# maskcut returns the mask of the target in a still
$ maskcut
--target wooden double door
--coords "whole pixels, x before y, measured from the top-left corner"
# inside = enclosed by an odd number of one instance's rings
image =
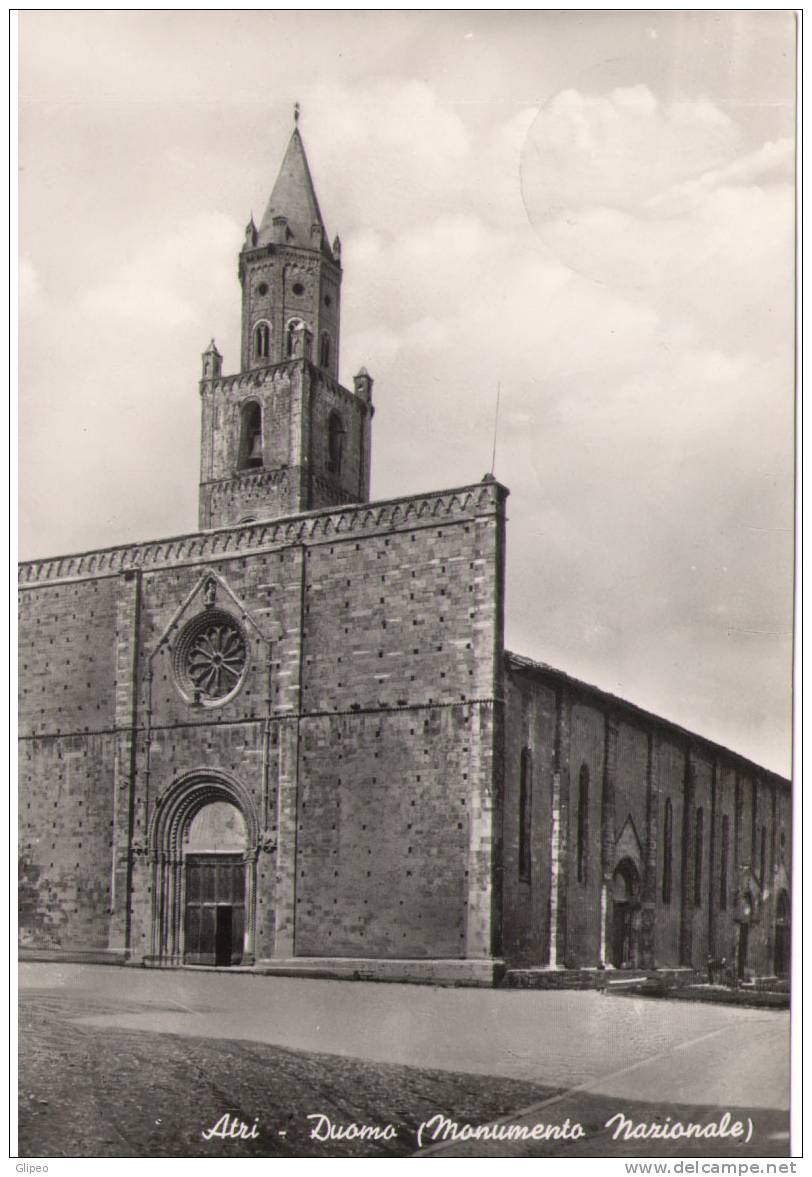
[[[189,964],[225,966],[237,965],[242,963],[245,927],[245,862],[240,854],[199,854],[187,856],[185,867],[185,940],[184,961]]]

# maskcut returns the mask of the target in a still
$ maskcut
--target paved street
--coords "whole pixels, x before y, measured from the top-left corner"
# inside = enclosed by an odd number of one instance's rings
[[[448,1072],[448,1083],[468,1075],[467,1098],[476,1123],[556,1101],[533,1120],[559,1120],[589,1107],[599,1117],[609,1107],[633,1107],[650,1118],[672,1113],[672,1108],[701,1109],[706,1117],[728,1109],[750,1109],[763,1146],[749,1155],[787,1154],[789,1016],[785,1012],[604,996],[594,992],[493,991],[271,977],[224,972],[123,970],[111,967],[28,963],[19,966],[21,1000],[50,1004],[51,1016],[84,1041],[103,1043],[107,1037],[136,1045],[142,1039],[189,1043],[188,1050],[254,1044],[348,1060],[362,1060],[381,1069],[419,1068],[422,1073]],[[511,1096],[502,1108],[485,1080],[493,1076]],[[633,1155],[669,1155],[650,1147]],[[487,1155],[485,1146],[477,1144],[469,1155]],[[438,1108],[459,1114],[459,1103]],[[409,1072],[403,1069],[398,1080],[400,1091]]]

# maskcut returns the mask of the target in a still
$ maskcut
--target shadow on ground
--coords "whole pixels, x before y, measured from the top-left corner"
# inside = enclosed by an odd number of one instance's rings
[[[299,1157],[405,1156],[415,1154],[417,1126],[439,1112],[460,1124],[481,1125],[551,1100],[548,1106],[533,1112],[531,1121],[553,1124],[580,1121],[587,1135],[577,1142],[558,1140],[489,1145],[470,1141],[440,1155],[495,1156],[788,1156],[788,1113],[761,1109],[735,1109],[736,1119],[752,1118],[755,1130],[749,1145],[730,1140],[664,1143],[652,1141],[612,1142],[603,1126],[618,1110],[634,1121],[680,1120],[707,1123],[725,1109],[657,1105],[544,1087],[511,1079],[379,1063],[359,1059],[297,1051],[257,1043],[95,1027],[79,1024],[77,1018],[156,1007],[41,990],[21,995],[19,1027],[20,1075],[19,1152],[26,1157]],[[332,1125],[394,1125],[385,1139],[311,1139],[314,1115],[326,1117]],[[254,1139],[203,1139],[202,1134],[226,1114],[257,1130]]]

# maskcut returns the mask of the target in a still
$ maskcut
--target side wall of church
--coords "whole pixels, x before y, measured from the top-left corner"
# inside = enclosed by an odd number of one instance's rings
[[[605,718],[599,709],[584,702],[573,704],[572,749],[570,782],[571,846],[574,850],[568,857],[568,931],[567,957],[573,961],[598,959],[600,952],[600,906],[603,877],[602,864],[602,786],[605,756]],[[578,846],[578,817],[582,791],[585,798],[584,840],[579,869]]]
[[[640,968],[706,968],[709,959],[735,967],[742,934],[747,940],[745,975],[771,975],[774,970],[778,896],[789,897],[791,796],[789,782],[719,747],[549,668],[507,655],[504,850],[505,955],[510,963],[540,967],[591,968],[612,965],[616,950],[614,909],[620,868],[635,880],[631,906],[631,959],[624,964]],[[530,765],[531,818],[521,817],[523,765]],[[530,866],[522,869],[521,836],[527,839]]]
[[[679,851],[687,812],[684,803],[686,771],[684,743],[666,735],[659,743],[657,849],[657,870],[655,896],[657,908],[657,918],[654,931],[654,947],[655,959],[668,967],[679,967],[681,959],[681,897],[683,893],[683,856]],[[667,853],[667,825],[670,829],[671,853]]]
[[[503,927],[505,957],[512,962],[549,965],[550,950],[551,832],[551,802],[555,757],[556,691],[540,684],[537,690],[524,679],[508,674],[505,685],[505,712],[504,904]],[[522,870],[519,860],[520,824],[520,796],[522,773],[522,753],[527,749],[524,768],[529,796],[525,803],[529,854]]]

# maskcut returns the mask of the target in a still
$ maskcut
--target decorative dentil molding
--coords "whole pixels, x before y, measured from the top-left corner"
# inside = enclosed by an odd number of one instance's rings
[[[312,380],[325,385],[340,399],[355,407],[362,414],[371,413],[372,406],[357,396],[353,390],[346,388],[306,357],[294,357],[269,366],[200,381],[200,395],[215,396],[219,394],[231,395],[237,399],[255,392],[270,384],[278,386],[289,385],[295,372],[308,372]]]
[[[507,490],[494,480],[470,486],[410,497],[312,512],[265,522],[259,522],[200,532],[164,540],[126,545],[84,553],[24,562],[18,566],[18,583],[21,588],[64,580],[82,579],[246,555],[276,547],[322,542],[326,539],[387,532],[435,522],[458,520],[502,512]]]

